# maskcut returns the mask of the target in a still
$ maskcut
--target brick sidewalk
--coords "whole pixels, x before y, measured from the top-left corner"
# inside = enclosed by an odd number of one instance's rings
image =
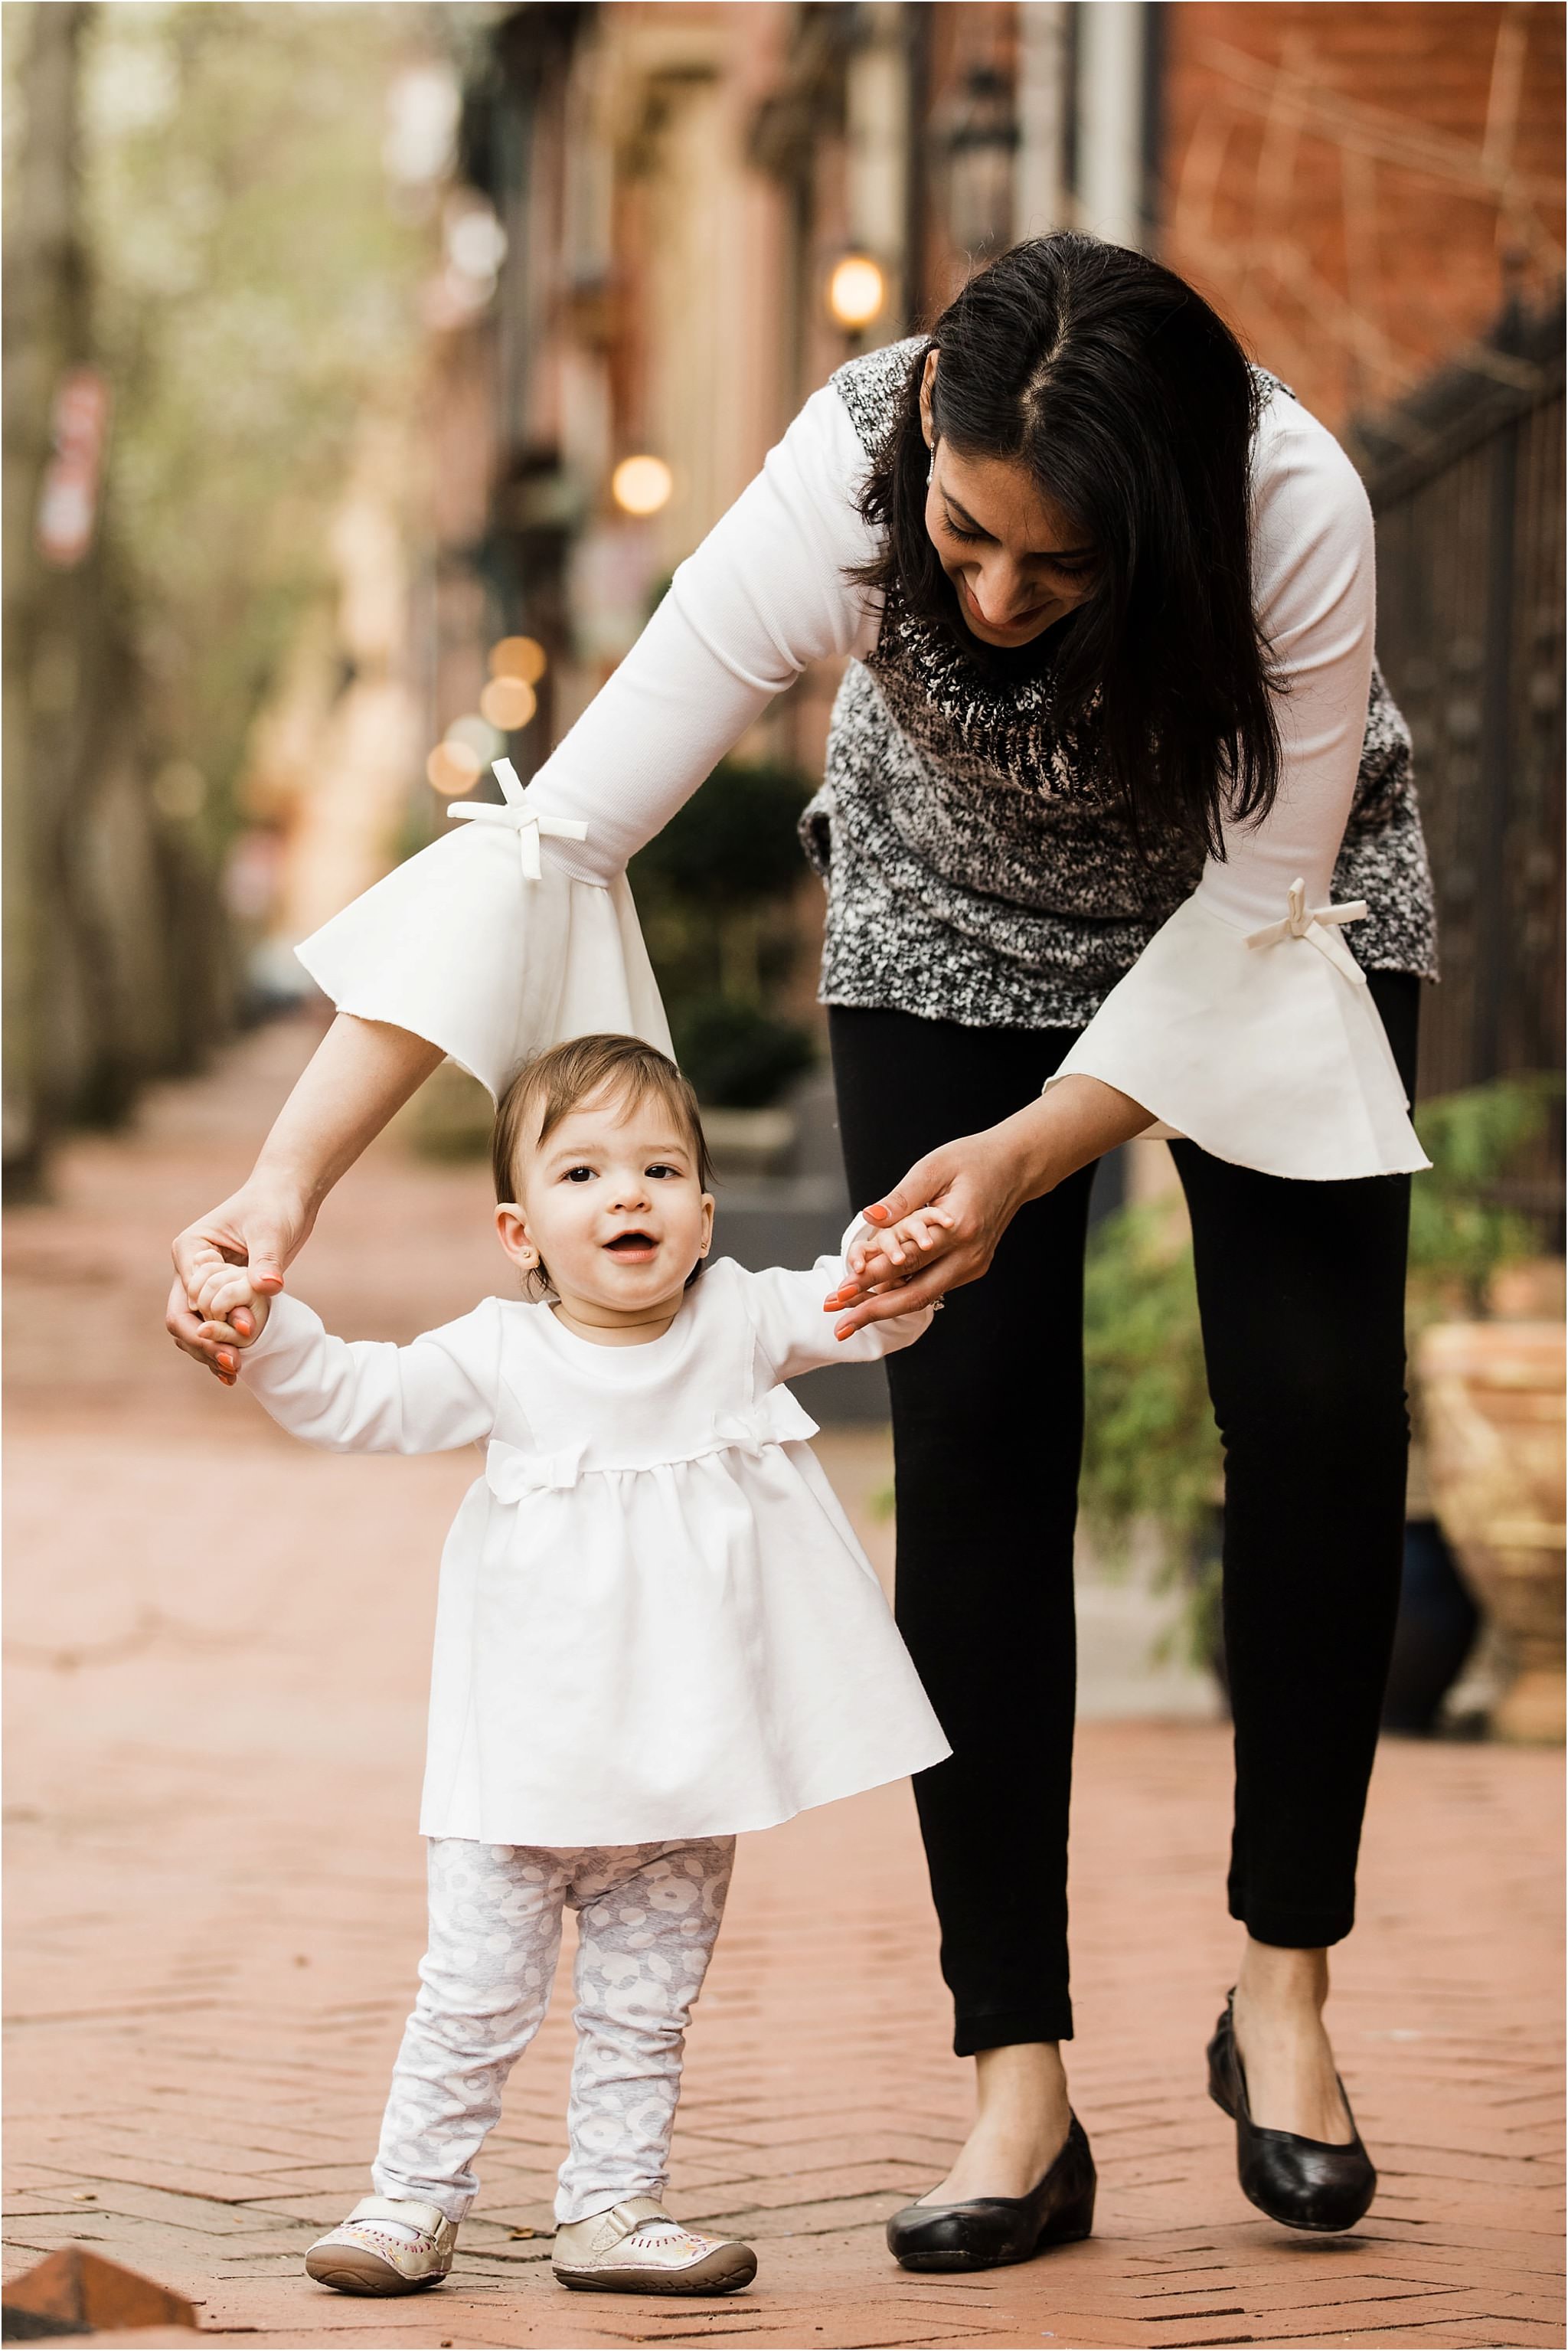
[[[1236,2189],[1226,2125],[1202,2097],[1201,2048],[1236,1955],[1220,1894],[1228,1778],[1225,1735],[1207,1725],[1090,1724],[1082,1735],[1075,1828],[1076,2100],[1102,2165],[1099,2234],[1037,2263],[964,2280],[904,2276],[886,2262],[880,2221],[938,2175],[967,2115],[967,2070],[952,2060],[909,1792],[890,1789],[745,1841],[729,1917],[693,2037],[671,2198],[681,2215],[758,2240],[763,2269],[747,2294],[693,2307],[562,2294],[546,2259],[570,2027],[558,2012],[516,2075],[453,2282],[429,2300],[381,2304],[331,2297],[302,2279],[299,2252],[359,2194],[421,1942],[421,1851],[414,1830],[435,1554],[469,1460],[377,1461],[312,1455],[177,1359],[158,1331],[167,1228],[225,1181],[299,1055],[299,1038],[281,1029],[251,1040],[213,1080],[161,1094],[135,1135],[73,1148],[54,1205],[10,1218],[8,2276],[62,2242],[82,2242],[197,2299],[214,2341],[279,2346],[879,2345],[1559,2345],[1559,1756],[1390,1742],[1381,1758],[1367,1834],[1363,1924],[1338,1968],[1336,2043],[1384,2187],[1367,2225],[1341,2241],[1287,2237],[1251,2212]],[[301,1271],[327,1319],[362,1335],[400,1335],[458,1311],[496,1280],[479,1171],[422,1167],[389,1141],[329,1209]],[[852,1509],[886,1476],[876,1441],[833,1435],[823,1455]]]

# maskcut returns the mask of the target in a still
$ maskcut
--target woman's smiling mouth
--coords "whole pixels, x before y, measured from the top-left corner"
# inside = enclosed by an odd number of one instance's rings
[[[962,577],[956,579],[961,608],[966,618],[972,625],[988,630],[998,636],[1010,634],[1037,627],[1050,616],[1053,609],[1053,600],[1049,599],[1006,622],[990,622],[981,611]]]

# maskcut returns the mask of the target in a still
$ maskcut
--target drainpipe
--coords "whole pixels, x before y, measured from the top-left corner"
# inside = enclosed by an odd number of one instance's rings
[[[907,250],[910,124],[909,53],[904,8],[894,0],[871,0],[857,12],[862,37],[848,60],[846,85],[849,234],[852,244],[873,257],[883,269],[888,288],[883,315],[901,332],[911,305]]]
[[[1113,243],[1140,248],[1148,237],[1148,121],[1151,94],[1149,68],[1154,9],[1137,0],[1080,0],[1073,9],[1076,63],[1075,122],[1077,223],[1082,227]]]
[[[1072,221],[1071,140],[1073,93],[1071,11],[1064,0],[1028,0],[1019,10],[1018,145],[1015,168],[1014,235],[1020,238],[1045,235]]]

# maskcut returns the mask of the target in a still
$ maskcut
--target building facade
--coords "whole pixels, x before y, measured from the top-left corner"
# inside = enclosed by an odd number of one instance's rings
[[[803,399],[851,353],[928,324],[977,262],[1019,236],[1070,224],[1152,251],[1191,277],[1375,476],[1402,434],[1419,445],[1422,386],[1441,373],[1454,401],[1550,389],[1551,360],[1496,325],[1548,309],[1563,283],[1563,16],[1555,5],[1321,0],[969,1],[965,5],[694,0],[550,1],[500,15],[467,66],[457,210],[482,209],[505,236],[493,297],[443,334],[432,428],[438,517],[430,573],[433,736],[475,701],[489,641],[519,631],[538,640],[549,661],[536,719],[507,747],[526,771],[545,754],[625,650],[671,571],[742,488]],[[742,752],[815,767],[837,678],[824,673],[783,697]],[[657,459],[664,497],[617,499],[617,465],[631,455]],[[1458,1052],[1449,1040],[1444,1079],[1460,1083],[1510,1060],[1506,1044]],[[1543,695],[1550,649],[1521,691]]]

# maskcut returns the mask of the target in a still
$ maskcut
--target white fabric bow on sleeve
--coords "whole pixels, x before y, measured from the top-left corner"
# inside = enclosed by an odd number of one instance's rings
[[[511,827],[518,835],[521,868],[525,880],[538,882],[542,872],[539,844],[540,836],[584,841],[590,830],[585,822],[541,814],[528,802],[523,786],[510,760],[503,758],[491,763],[505,797],[503,805],[488,802],[468,802],[448,808],[448,820],[469,820]]]
[[[1365,987],[1365,976],[1334,927],[1364,918],[1368,913],[1366,903],[1360,901],[1314,909],[1306,908],[1305,881],[1297,877],[1288,892],[1289,911],[1285,918],[1247,935],[1249,948],[1268,948],[1291,937],[1307,940],[1353,984]]]

